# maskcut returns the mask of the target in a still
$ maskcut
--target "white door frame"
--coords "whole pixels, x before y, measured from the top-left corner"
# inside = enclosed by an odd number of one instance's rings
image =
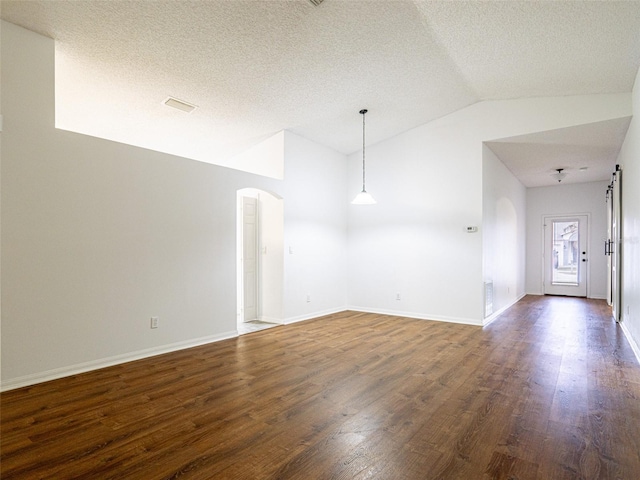
[[[609,306],[613,306],[613,292],[614,288],[613,281],[613,267],[614,267],[612,254],[613,232],[614,205],[613,202],[613,179],[611,183],[607,188],[606,195],[607,221],[607,237],[605,241],[604,250],[607,257],[607,302]]]
[[[590,227],[591,221],[589,213],[579,213],[577,214],[564,214],[544,215],[542,232],[543,250],[542,267],[543,289],[543,294],[589,297],[589,270],[588,265],[590,238]],[[577,261],[578,267],[578,285],[553,285],[551,279],[551,274],[553,258],[552,235],[552,223],[559,220],[568,222],[578,220],[581,226],[579,229],[579,236],[578,257]]]
[[[246,322],[260,319],[260,261],[260,196],[254,197],[242,196],[242,254],[241,258],[242,270],[242,288],[241,293],[242,297],[242,321]],[[247,221],[250,217],[253,221],[253,228],[251,232],[247,231]]]
[[[612,181],[607,192],[608,212],[608,237],[605,251],[608,256],[608,293],[607,298],[609,303],[612,307],[612,315],[618,323],[621,319],[621,287],[622,247],[622,199],[621,195],[622,191],[622,172],[617,165],[616,170],[612,177]]]

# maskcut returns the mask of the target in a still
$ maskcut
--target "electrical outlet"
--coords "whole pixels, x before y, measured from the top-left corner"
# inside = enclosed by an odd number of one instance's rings
[[[158,322],[159,318],[157,317],[151,317],[150,322],[150,327],[151,329],[155,329],[158,328]]]
[[[400,293],[397,293],[396,296],[396,300],[399,301],[401,300],[401,296]]]
[[[309,303],[311,302],[311,298],[310,295],[307,295],[306,298],[306,302]]]

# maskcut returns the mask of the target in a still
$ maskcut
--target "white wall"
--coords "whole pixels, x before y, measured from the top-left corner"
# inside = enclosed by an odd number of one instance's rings
[[[623,236],[622,305],[623,317],[621,323],[625,332],[633,345],[637,356],[640,362],[640,71],[636,77],[632,100],[634,116],[632,120],[624,143],[620,153],[619,162],[623,171],[622,196]]]
[[[367,190],[378,201],[376,205],[349,205],[349,300],[351,309],[459,322],[480,323],[482,249],[480,234],[466,234],[466,225],[481,226],[481,157],[475,162],[474,149],[481,150],[481,144],[473,145],[466,141],[455,142],[452,137],[457,135],[458,127],[453,121],[451,125],[427,125],[367,148]],[[351,200],[361,189],[361,153],[350,156],[349,193],[347,200]],[[375,116],[368,114],[368,123],[375,122]]]
[[[481,325],[484,317],[482,234],[466,234],[465,227],[483,225],[483,142],[513,136],[628,116],[630,112],[630,95],[616,94],[481,102],[378,144],[367,147],[367,189],[379,203],[372,206],[349,206],[349,303],[353,309],[469,323]],[[361,152],[349,156],[349,198],[356,194],[361,183]],[[372,108],[368,114],[368,123],[375,122],[376,111]],[[401,301],[396,300],[396,293],[401,293]]]
[[[266,139],[244,151],[230,159],[212,163],[228,166],[247,172],[279,179],[282,179],[284,175],[284,131],[281,131],[276,134]]]
[[[606,285],[607,275],[607,258],[604,254],[604,243],[607,237],[607,222],[605,197],[608,181],[577,184],[571,184],[532,188],[527,189],[527,240],[526,289],[527,293],[539,295],[543,293],[543,266],[542,262],[543,248],[543,216],[553,215],[590,214],[590,239],[588,247],[587,290],[587,297],[605,299],[607,295]]]
[[[285,316],[313,315],[345,309],[344,275],[332,268],[345,268],[346,236],[345,207],[338,205],[344,196],[344,156],[289,134],[289,157],[302,160],[303,168],[289,168],[286,152],[284,182],[73,133],[54,129],[54,41],[4,22],[2,26],[2,109],[4,121],[2,144],[2,388],[9,388],[225,337],[236,335],[236,190],[249,186],[279,194],[285,201],[285,229],[287,240],[313,251],[287,267],[284,304]],[[290,295],[302,284],[308,285],[315,301],[302,304]],[[150,330],[149,317],[159,316],[160,328]],[[313,183],[319,196],[307,196],[306,185]],[[315,271],[315,263],[324,262],[325,268]],[[340,199],[326,202],[327,194]]]
[[[347,301],[347,205],[344,199],[346,188],[345,156],[289,132],[285,132],[285,184],[283,189],[285,216],[285,322],[289,323],[346,309]]]
[[[525,294],[526,193],[526,188],[513,175],[488,146],[483,145],[483,223],[482,227],[483,251],[483,282],[493,282],[493,311],[495,315],[514,303]]]
[[[259,254],[260,262],[260,292],[261,302],[259,314],[261,320],[278,323],[284,323],[284,209],[283,200],[269,194],[261,193],[259,197],[260,221],[260,244],[261,250]]]

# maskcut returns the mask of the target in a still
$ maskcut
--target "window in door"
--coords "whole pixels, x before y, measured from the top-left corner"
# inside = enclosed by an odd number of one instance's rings
[[[577,286],[579,283],[579,236],[578,221],[554,221],[552,222],[553,236],[552,276],[551,280],[553,285],[568,285]]]
[[[588,215],[579,215],[566,216],[543,216],[544,234],[544,294],[576,296],[587,297],[587,249],[589,232],[588,227]]]

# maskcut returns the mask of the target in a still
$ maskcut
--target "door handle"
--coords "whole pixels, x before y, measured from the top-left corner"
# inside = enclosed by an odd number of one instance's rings
[[[613,252],[613,241],[611,240],[606,240],[605,243],[605,255],[611,255]]]

